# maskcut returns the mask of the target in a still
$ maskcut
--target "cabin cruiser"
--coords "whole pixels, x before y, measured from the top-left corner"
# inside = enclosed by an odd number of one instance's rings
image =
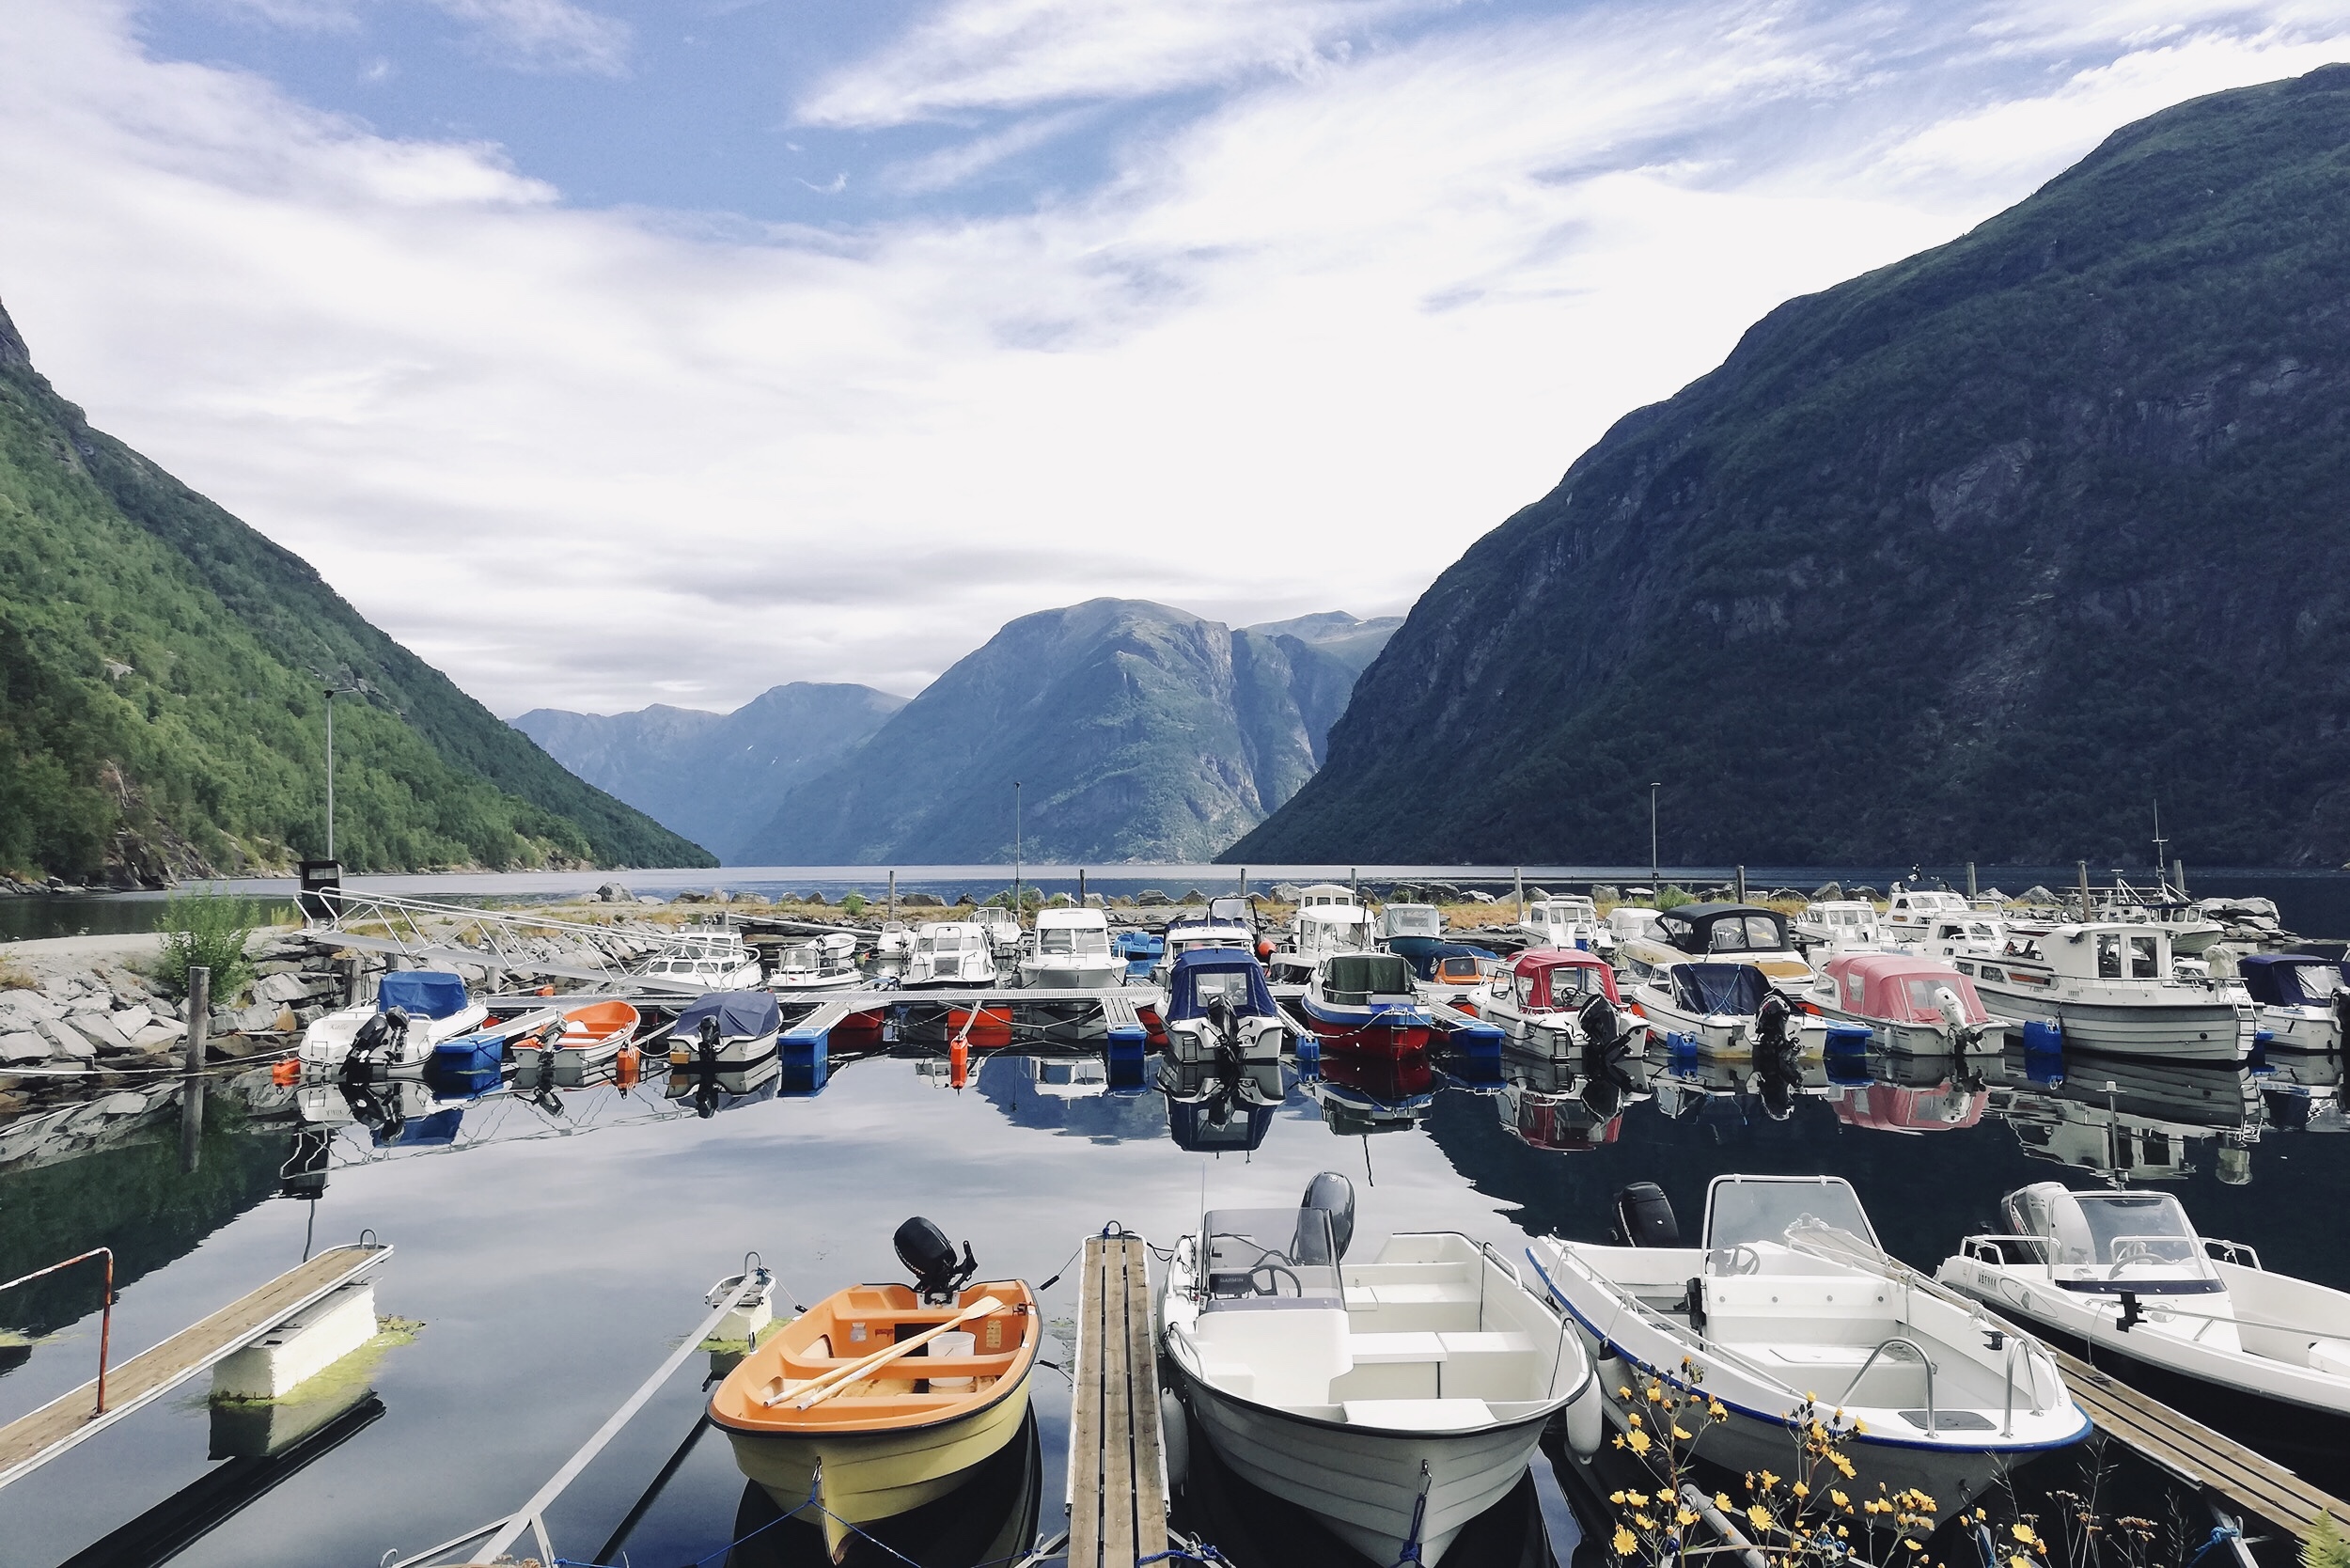
[[[992,953],[999,962],[1011,960],[1018,954],[1024,944],[1025,933],[1019,914],[1007,904],[989,903],[977,906],[970,914],[968,922],[979,927],[987,936]]]
[[[2091,888],[2089,918],[2093,921],[2161,924],[2170,935],[2172,951],[2184,958],[2201,958],[2226,932],[2225,924],[2202,913],[2201,906],[2162,880],[2152,894],[2126,882],[2118,871],[2110,887]]]
[[[1377,924],[1377,943],[1383,949],[1404,957],[1422,980],[1429,978],[1436,949],[1446,945],[1444,916],[1432,904],[1390,902],[1380,910]]]
[[[976,921],[937,921],[919,926],[901,982],[905,988],[943,987],[991,988],[998,983],[994,944],[987,927]]]
[[[1289,1032],[1270,994],[1263,970],[1253,954],[1229,948],[1194,949],[1180,955],[1170,970],[1164,1020],[1169,1058],[1183,1063],[1205,1063],[1225,1060],[1246,1064],[1278,1061]]]
[[[1632,1006],[1656,1033],[1680,1038],[1697,1052],[1724,1057],[1820,1055],[1825,1047],[1826,1021],[1815,1012],[1801,1011],[1769,981],[1759,966],[1731,963],[1691,963],[1671,966],[1632,989]]]
[[[1696,962],[1738,964],[1754,967],[1773,984],[1796,992],[1809,985],[1813,974],[1810,965],[1793,945],[1784,917],[1769,909],[1739,903],[1690,903],[1658,913],[1654,933],[1622,942],[1617,952],[1618,968],[1634,980],[1655,979],[1671,966]]]
[[[1325,1052],[1361,1053],[1390,1059],[1425,1058],[1434,1026],[1416,993],[1408,963],[1394,954],[1342,951],[1323,957],[1315,965],[1299,1006]]]
[[[1529,902],[1514,930],[1529,937],[1533,945],[1548,949],[1587,950],[1606,954],[1616,946],[1613,932],[1598,914],[1592,899],[1580,896],[1555,895]]]
[[[1212,949],[1235,949],[1262,956],[1259,938],[1250,922],[1228,917],[1219,917],[1213,906],[1206,912],[1175,917],[1166,929],[1160,953],[1149,975],[1154,984],[1164,985],[1176,960],[1186,951]]]
[[[1915,944],[1927,940],[1939,918],[1963,917],[1974,912],[1966,896],[1947,890],[1906,889],[1895,883],[1887,910],[1879,923],[1884,933],[1891,941]]]
[[[1354,905],[1324,905],[1298,910],[1288,947],[1271,955],[1271,971],[1274,980],[1289,984],[1305,983],[1324,959],[1337,953],[1371,953],[1374,949],[1369,913]],[[1402,959],[1408,974],[1411,964]]]
[[[1846,952],[1882,950],[1889,939],[1880,926],[1874,906],[1864,901],[1853,900],[1813,901],[1794,919],[1791,935],[1808,956],[1825,949],[1830,955]]]
[[[2337,962],[2305,954],[2260,954],[2238,959],[2238,977],[2256,1008],[2257,1027],[2269,1033],[2269,1048],[2274,1051],[2335,1053],[2340,1050],[2343,1036],[2342,1021],[2350,1012],[2350,986],[2345,986],[2344,967]]]
[[[1733,1473],[1790,1466],[1793,1424],[1822,1419],[1856,1470],[1857,1490],[1919,1488],[1950,1517],[1998,1482],[2015,1464],[2086,1437],[2091,1423],[2074,1404],[2054,1358],[1967,1299],[1915,1273],[1885,1254],[1852,1186],[1839,1177],[1720,1175],[1709,1184],[1700,1246],[1685,1247],[1664,1192],[1645,1182],[1618,1194],[1619,1246],[1538,1239],[1528,1254],[1595,1356],[1608,1420],[1621,1431],[1635,1414],[1653,1411],[1645,1388],[1658,1383],[1672,1394],[1699,1390],[1724,1408],[1727,1419],[1697,1425],[1689,1451]]]
[[[1124,980],[1125,962],[1112,951],[1106,917],[1102,911],[1089,908],[1046,908],[1037,913],[1032,949],[1018,961],[1022,985],[1029,988],[1103,990],[1120,986]]]
[[[1298,912],[1310,908],[1358,908],[1362,905],[1356,893],[1348,886],[1334,884],[1317,884],[1300,887],[1293,906]]]
[[[663,946],[634,977],[658,988],[693,993],[759,985],[762,972],[760,959],[746,945],[740,932],[729,928],[715,927],[681,930]]]
[[[848,933],[830,933],[816,940],[787,944],[777,951],[769,987],[779,992],[818,992],[852,988],[863,981],[854,958],[855,938]]]
[[[1609,1048],[1622,1044],[1636,1054],[1645,1048],[1646,1025],[1624,1006],[1613,969],[1596,954],[1586,950],[1534,949],[1520,953],[1507,967],[1496,972],[1479,1000],[1479,1015],[1500,1027],[1510,1047],[1559,1060],[1574,1059],[1588,1043]]]
[[[488,1008],[469,996],[463,980],[453,971],[406,970],[384,974],[375,1001],[329,1012],[309,1024],[296,1053],[306,1071],[315,1072],[344,1066],[356,1052],[373,1070],[421,1069],[438,1044],[478,1030],[488,1019]]]
[[[1970,1235],[1936,1273],[1938,1279],[2053,1340],[2132,1378],[2153,1371],[2192,1380],[2206,1391],[2262,1402],[2272,1418],[2350,1419],[2350,1294],[2264,1268],[2253,1247],[2198,1235],[2176,1196],[2144,1191],[2076,1192],[2052,1182],[2023,1187],[2003,1200],[2004,1233]]]
[[[2175,973],[2168,934],[2158,923],[2057,924],[2041,936],[2014,931],[1998,954],[1952,955],[1953,965],[1973,981],[1987,1006],[2012,1017],[2058,1022],[2065,1048],[2112,1055],[2154,1057],[2176,1061],[2232,1064],[2245,1060],[2254,1044],[2254,1007],[2241,987],[2232,982],[2182,979]]]
[[[1877,1047],[1900,1055],[1940,1056],[2002,1049],[2012,1022],[1990,1015],[1969,978],[1945,961],[1902,953],[1856,953],[1829,959],[1806,996],[1825,1018],[1867,1027]]]
[[[1606,918],[1609,941],[1617,951],[1619,969],[1622,967],[1621,952],[1625,944],[1637,940],[1656,940],[1659,912],[1652,908],[1636,905],[1620,905],[1608,913]]]
[[[1439,1564],[1464,1527],[1519,1485],[1546,1424],[1563,1415],[1570,1448],[1588,1458],[1601,1443],[1600,1400],[1589,1356],[1498,1251],[1453,1232],[1398,1233],[1367,1261],[1347,1262],[1355,1231],[1353,1188],[1342,1175],[1317,1175],[1298,1209],[1213,1210],[1200,1231],[1175,1244],[1159,1312],[1164,1342],[1190,1423],[1216,1453],[1259,1487],[1308,1512],[1371,1561]]]

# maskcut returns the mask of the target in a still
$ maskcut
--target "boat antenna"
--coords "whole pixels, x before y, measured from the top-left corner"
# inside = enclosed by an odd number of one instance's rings
[[[2157,792],[2153,798],[2154,835],[2154,861],[2158,886],[2167,880],[2168,870],[2167,846],[2169,841],[2162,834],[2159,816],[2159,799]]]

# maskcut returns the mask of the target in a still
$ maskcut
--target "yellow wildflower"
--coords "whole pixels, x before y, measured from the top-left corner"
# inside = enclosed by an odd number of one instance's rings
[[[1714,1401],[1709,1403],[1708,1412],[1709,1416],[1717,1420],[1727,1419],[1728,1413],[1726,1408],[1719,1401]]]
[[[1652,1441],[1647,1433],[1636,1429],[1627,1435],[1625,1441],[1636,1454],[1646,1454],[1653,1445]]]
[[[1629,1529],[1620,1525],[1615,1530],[1611,1543],[1614,1552],[1619,1556],[1628,1556],[1636,1550],[1637,1544],[1637,1538]]]
[[[1665,1396],[1661,1385],[1651,1384],[1646,1392],[1646,1398],[1650,1403],[1662,1403]]]
[[[1792,1489],[1794,1496],[1798,1497],[1808,1497],[1810,1494],[1810,1490],[1806,1482],[1796,1482]]]
[[[2017,1553],[2010,1558],[2010,1568],[2032,1568],[2029,1559]]]
[[[1829,1496],[1832,1502],[1840,1507],[1849,1506],[1849,1496],[1840,1489],[1831,1489]]]
[[[1753,1504],[1747,1509],[1747,1517],[1757,1530],[1770,1530],[1774,1525],[1773,1517],[1767,1509],[1760,1504]]]
[[[1642,1427],[1643,1423],[1641,1416],[1636,1412],[1627,1416],[1627,1422],[1630,1427],[1637,1430]]]
[[[1840,1524],[1836,1528],[1835,1534],[1841,1540],[1849,1540],[1849,1528]]]
[[[1699,1516],[1692,1511],[1683,1507],[1676,1513],[1676,1525],[1681,1528],[1685,1529],[1695,1524]]]
[[[1761,1479],[1763,1488],[1767,1490],[1777,1485],[1779,1479],[1776,1474],[1766,1469],[1761,1472]]]
[[[1643,1530],[1653,1530],[1657,1527],[1654,1519],[1644,1513],[1635,1513],[1635,1521]]]
[[[2037,1538],[2032,1529],[2029,1525],[2019,1522],[2012,1526],[2012,1533],[2016,1540],[2027,1544],[2036,1544]]]
[[[1734,1506],[1727,1493],[1717,1492],[1714,1499],[1716,1505],[1723,1513],[1728,1513],[1734,1512]]]

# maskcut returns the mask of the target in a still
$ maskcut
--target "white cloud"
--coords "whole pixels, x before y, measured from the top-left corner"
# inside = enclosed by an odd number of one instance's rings
[[[2012,15],[1720,4],[1505,21],[1465,8],[1417,35],[1313,67],[1255,75],[1106,149],[1112,173],[1101,186],[1000,217],[914,216],[860,230],[716,237],[655,215],[572,210],[487,147],[395,140],[291,103],[255,77],[143,57],[118,8],[20,0],[0,78],[0,290],[49,374],[96,419],[314,562],[358,607],[504,713],[543,704],[613,710],[658,699],[727,707],[783,679],[849,679],[910,693],[1011,616],[1105,592],[1158,599],[1244,622],[1317,609],[1401,610],[1476,537],[1536,495],[1614,418],[1705,371],[1772,305],[1964,231],[2156,103],[2304,69],[2342,44],[2342,26],[2218,19],[2143,42],[2039,41]]]
[[[633,35],[627,23],[566,0],[408,0],[428,7],[465,25],[477,48],[493,58],[522,69],[618,75],[625,71]],[[362,26],[363,7],[380,10],[393,0],[209,0],[215,8],[274,25],[306,32],[351,32]]]

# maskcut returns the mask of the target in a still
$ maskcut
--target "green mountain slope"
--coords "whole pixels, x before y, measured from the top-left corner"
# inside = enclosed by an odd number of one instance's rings
[[[337,724],[337,853],[352,867],[712,864],[704,852],[579,780],[359,616],[302,562],[98,431],[38,374],[13,324],[0,312],[0,870],[131,882],[274,865],[323,851],[322,685],[366,685],[369,698],[339,698]]]
[[[2152,798],[2190,862],[2332,864],[2350,858],[2350,66],[2192,102],[2127,127],[2031,197],[1954,243],[1774,310],[1713,374],[1620,422],[1543,498],[1485,537],[1434,584],[1356,687],[1322,771],[1284,809],[1230,851],[1229,859],[1645,861],[1650,781],[1660,780],[1667,860],[1803,863],[2142,857]]]

